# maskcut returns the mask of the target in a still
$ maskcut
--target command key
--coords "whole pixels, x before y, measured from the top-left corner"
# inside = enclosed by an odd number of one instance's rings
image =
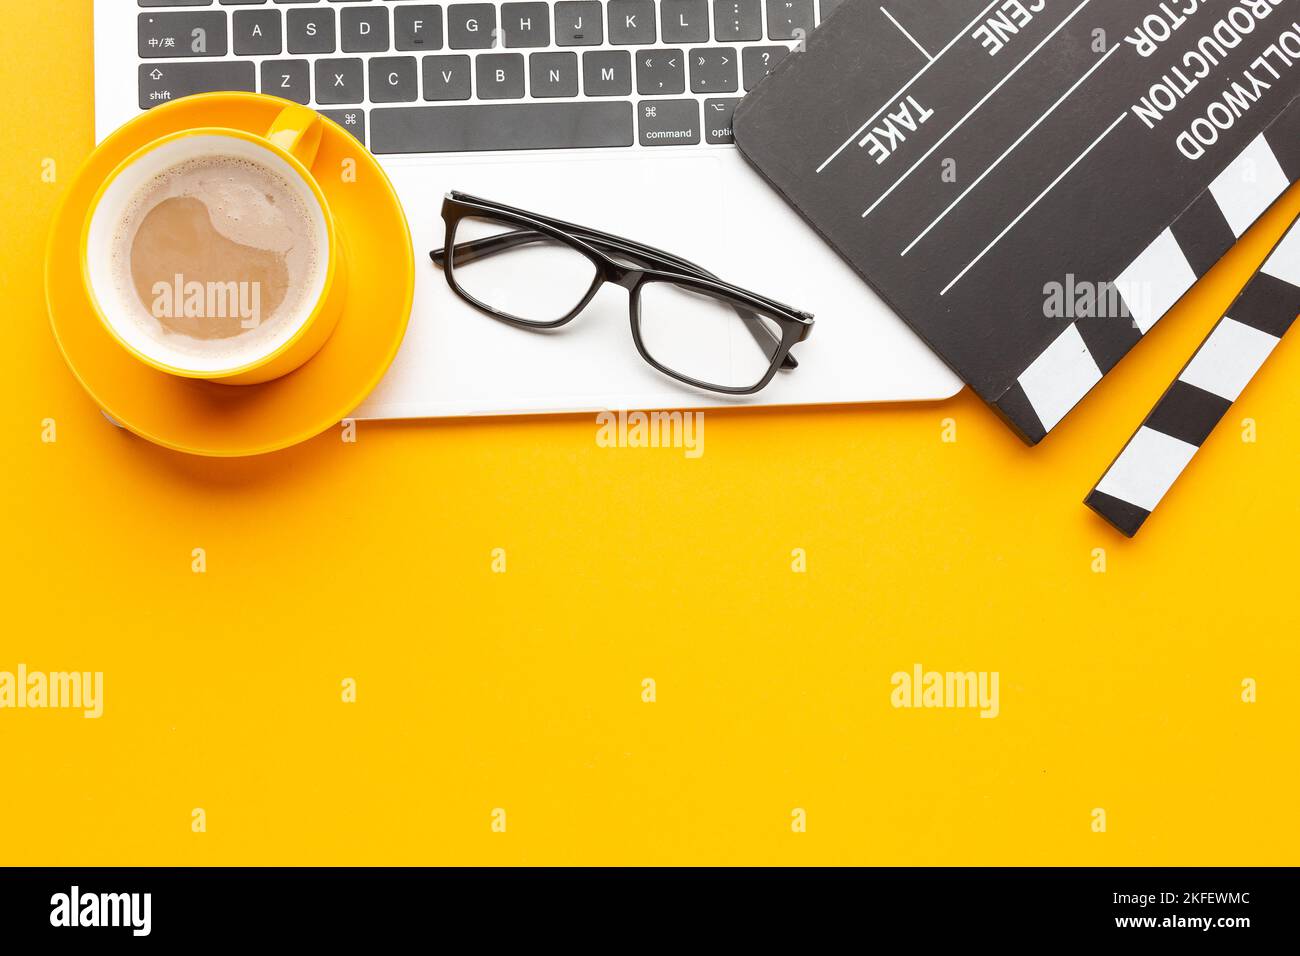
[[[639,139],[642,146],[656,146],[698,144],[700,140],[700,123],[698,102],[693,99],[677,100],[643,100],[638,103]]]

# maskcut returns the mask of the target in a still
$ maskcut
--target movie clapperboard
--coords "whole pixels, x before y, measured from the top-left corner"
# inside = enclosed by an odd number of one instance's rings
[[[883,0],[848,0],[740,104],[733,123],[737,144],[752,164],[965,381],[1031,444],[1040,441],[1238,239],[1300,173],[1300,0]]]

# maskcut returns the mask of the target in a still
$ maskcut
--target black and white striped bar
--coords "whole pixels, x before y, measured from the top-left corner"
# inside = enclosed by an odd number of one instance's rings
[[[1300,227],[1294,223],[1257,273],[1221,319],[1084,502],[1127,536],[1134,535],[1277,345],[1300,312]]]
[[[996,404],[997,408],[1033,441],[1043,438],[1184,295],[1217,263],[1300,174],[1300,100],[1254,139],[1170,227],[1163,230],[1113,281],[1132,319],[1118,322],[1111,315],[1073,321],[1018,377],[1016,383]]]

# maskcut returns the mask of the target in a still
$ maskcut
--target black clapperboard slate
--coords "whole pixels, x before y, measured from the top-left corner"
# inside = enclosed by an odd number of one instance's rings
[[[738,106],[733,127],[738,146],[750,162],[967,383],[1030,444],[1040,441],[1300,174],[1300,54],[1300,0],[886,0],[848,0]]]

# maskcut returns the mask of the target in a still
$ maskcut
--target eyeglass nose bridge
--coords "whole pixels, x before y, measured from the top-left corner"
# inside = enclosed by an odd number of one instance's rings
[[[604,278],[608,282],[622,287],[630,292],[637,285],[644,273],[642,269],[626,266],[613,261],[606,261]]]

